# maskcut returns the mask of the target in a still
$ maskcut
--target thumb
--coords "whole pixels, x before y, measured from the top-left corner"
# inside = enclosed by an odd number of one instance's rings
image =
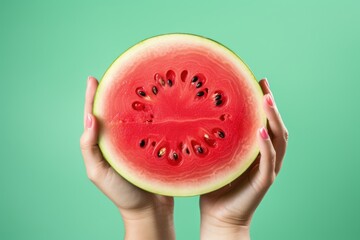
[[[266,128],[263,127],[259,129],[258,136],[258,140],[260,149],[261,159],[260,157],[259,172],[259,176],[261,182],[267,186],[270,186],[273,182],[275,178],[276,174],[275,173],[275,167],[276,153],[273,146],[272,142],[266,129]]]
[[[80,142],[81,151],[83,156],[84,162],[86,166],[88,177],[92,180],[96,180],[97,176],[107,168],[104,167],[108,167],[108,165],[104,158],[98,145],[98,124],[95,117],[90,113],[88,113],[85,120],[85,129],[81,137]]]
[[[98,138],[98,134],[97,123],[95,118],[91,113],[87,113],[85,119],[85,128],[82,136],[81,137],[80,145],[83,152],[83,153],[89,151],[90,148],[97,147],[98,143],[97,144]]]

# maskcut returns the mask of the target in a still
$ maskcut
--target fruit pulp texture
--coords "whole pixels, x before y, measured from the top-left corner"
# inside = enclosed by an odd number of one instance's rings
[[[199,182],[225,169],[230,169],[237,164],[237,157],[247,152],[253,140],[249,133],[254,132],[252,121],[257,117],[252,109],[257,106],[251,89],[245,84],[246,80],[225,63],[206,54],[193,53],[189,52],[178,56],[160,56],[152,60],[151,64],[145,61],[140,63],[132,70],[121,76],[108,95],[109,103],[105,113],[105,129],[112,132],[112,142],[127,160],[134,169],[142,169],[141,175],[159,179],[166,179],[176,186],[176,182],[183,183],[184,179],[192,179]]]

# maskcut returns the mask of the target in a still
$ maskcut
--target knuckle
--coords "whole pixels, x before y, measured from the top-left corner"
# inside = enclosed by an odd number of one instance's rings
[[[272,148],[269,153],[269,157],[270,157],[272,162],[274,162],[276,158],[276,152],[274,148]]]
[[[99,178],[100,173],[98,169],[96,168],[92,169],[87,169],[87,174],[88,178],[94,183],[97,182],[97,181]]]
[[[269,186],[273,184],[275,180],[276,176],[275,172],[272,172],[269,177],[268,180],[268,182]]]
[[[288,142],[289,133],[287,129],[288,128],[285,128],[283,136],[286,143],[287,142]]]
[[[259,187],[263,190],[266,190],[267,189],[272,185],[275,180],[276,176],[275,172],[272,172],[268,174],[269,175],[264,176],[260,184],[261,187]]]
[[[89,141],[88,137],[85,133],[81,136],[80,141],[80,147],[82,151],[86,151],[87,150],[91,147],[91,143]]]
[[[86,148],[87,142],[87,140],[85,134],[81,134],[83,135],[80,137],[80,145],[81,149],[82,149]]]

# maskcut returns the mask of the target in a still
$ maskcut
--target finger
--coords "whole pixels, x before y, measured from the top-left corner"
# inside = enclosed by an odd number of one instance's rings
[[[88,113],[92,113],[94,98],[98,84],[98,82],[95,77],[89,76],[87,81],[87,85],[85,97],[84,116],[84,130],[86,126],[85,126],[87,115]]]
[[[260,80],[259,83],[260,86],[264,94],[264,95],[270,93],[272,95],[271,89],[270,88],[269,83],[267,79],[268,78],[264,78]]]
[[[274,135],[274,138],[278,138],[280,137],[284,138],[285,131],[286,129],[280,114],[275,104],[274,98],[270,93],[264,95],[263,100],[263,107],[269,122],[269,126],[273,135]]]
[[[276,153],[273,145],[271,141],[270,137],[266,128],[263,127],[259,129],[258,134],[258,140],[260,151],[261,159],[260,157],[259,169],[259,173],[261,174],[257,175],[261,178],[261,182],[266,186],[270,186],[274,180],[276,175],[275,172]]]
[[[262,80],[261,84],[264,94],[263,100],[264,110],[266,114],[268,119],[268,123],[269,133],[271,137],[274,147],[276,150],[276,163],[275,172],[277,173],[280,171],[285,153],[287,145],[288,137],[288,131],[276,106],[273,95],[270,91],[269,85],[266,80]]]
[[[95,117],[90,113],[88,113],[86,119],[85,124],[86,128],[83,133],[80,140],[80,144],[83,157],[87,172],[88,177],[94,182],[103,177],[106,173],[109,168],[109,164],[105,160],[98,145],[98,124]]]
[[[266,113],[267,117],[269,121],[270,132],[276,137],[278,138],[280,137],[284,138],[285,136],[286,128],[284,124],[280,114],[276,106],[274,99],[274,97],[270,89],[269,84],[266,78],[263,78],[259,83],[263,91],[264,95],[264,109]]]

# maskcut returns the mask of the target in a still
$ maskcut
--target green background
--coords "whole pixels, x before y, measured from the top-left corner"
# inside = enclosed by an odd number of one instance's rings
[[[115,58],[129,47],[147,37],[168,32],[188,32],[207,36],[224,44],[240,55],[253,71],[257,78],[268,77],[275,99],[290,133],[289,146],[282,171],[256,212],[251,229],[252,239],[357,239],[360,235],[359,220],[360,186],[360,158],[358,152],[360,140],[359,112],[360,14],[360,1],[222,1],[183,1],[9,1],[0,3],[0,101],[1,113],[0,122],[0,239],[121,239],[124,233],[121,217],[113,205],[87,178],[79,147],[79,140],[83,125],[82,120],[85,85],[88,74],[100,78]],[[194,198],[176,198],[175,220],[178,239],[199,239],[199,222],[198,199]]]

